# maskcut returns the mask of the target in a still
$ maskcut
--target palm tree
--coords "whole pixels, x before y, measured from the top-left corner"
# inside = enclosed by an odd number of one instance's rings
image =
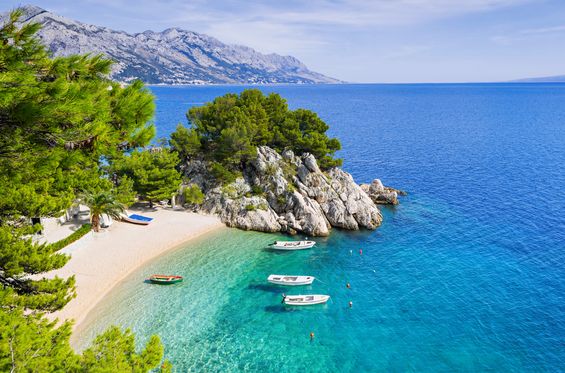
[[[125,212],[125,205],[117,201],[116,197],[111,193],[103,191],[102,192],[88,193],[83,194],[80,199],[81,203],[89,207],[91,214],[91,219],[92,227],[95,232],[99,232],[101,215],[105,214],[115,219],[119,219],[121,213]]]

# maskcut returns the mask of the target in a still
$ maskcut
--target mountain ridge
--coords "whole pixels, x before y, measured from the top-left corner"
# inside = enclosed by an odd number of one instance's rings
[[[341,83],[340,81],[310,70],[299,60],[292,56],[283,56],[275,53],[263,54],[247,46],[226,44],[211,36],[175,27],[171,27],[159,32],[148,30],[134,34],[105,27],[87,24],[58,15],[36,6],[28,5],[22,7],[24,14],[21,22],[37,22],[43,26],[37,35],[54,56],[64,56],[72,54],[101,53],[116,61],[112,69],[111,78],[126,83],[138,78],[149,84],[306,84]],[[0,18],[4,19],[10,13],[6,12]]]

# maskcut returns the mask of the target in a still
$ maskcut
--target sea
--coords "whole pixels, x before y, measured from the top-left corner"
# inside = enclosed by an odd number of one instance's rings
[[[397,207],[380,207],[385,221],[377,230],[352,232],[335,229],[328,238],[318,238],[315,248],[299,252],[274,252],[266,246],[283,235],[241,231],[227,228],[203,236],[138,269],[118,286],[89,314],[77,337],[81,349],[112,324],[133,330],[140,348],[153,334],[159,335],[165,347],[165,356],[178,372],[565,372],[565,84],[511,84],[299,85],[259,86],[264,93],[276,92],[286,98],[290,107],[314,110],[330,127],[329,134],[341,140],[343,167],[358,183],[380,178],[385,184],[408,192]],[[156,98],[157,109],[155,121],[159,137],[167,137],[179,123],[187,124],[186,111],[226,93],[243,91],[244,86],[150,87]],[[300,308],[281,305],[281,294],[330,294],[331,300],[325,305]],[[269,274],[313,275],[318,279],[310,286],[286,289],[266,283]],[[167,287],[148,284],[143,280],[153,273],[183,274],[185,282]]]

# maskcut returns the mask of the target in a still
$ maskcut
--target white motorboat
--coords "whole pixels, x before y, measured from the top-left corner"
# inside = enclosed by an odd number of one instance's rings
[[[287,305],[299,306],[303,306],[321,304],[325,303],[329,300],[330,296],[328,295],[322,295],[314,294],[312,295],[287,295],[283,296],[283,303]]]
[[[295,286],[302,285],[307,285],[312,284],[316,277],[310,276],[302,276],[280,275],[273,274],[268,276],[268,282],[279,285]]]
[[[270,246],[274,249],[281,250],[300,250],[312,248],[316,243],[315,241],[276,241]]]

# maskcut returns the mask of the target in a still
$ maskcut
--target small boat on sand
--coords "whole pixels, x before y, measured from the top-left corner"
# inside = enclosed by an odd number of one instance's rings
[[[123,221],[125,221],[134,224],[143,225],[147,225],[154,219],[152,218],[135,214],[128,215],[122,214],[121,219]]]
[[[303,306],[321,304],[325,303],[329,300],[330,296],[328,295],[322,295],[315,294],[311,295],[283,295],[283,303],[287,305],[299,306]]]
[[[300,250],[312,248],[316,243],[315,241],[275,241],[274,243],[270,245],[273,249],[280,250]]]
[[[268,276],[268,282],[279,285],[295,286],[312,284],[316,277],[310,276],[302,276],[280,275],[273,274]]]
[[[178,275],[159,275],[155,274],[151,276],[150,275],[149,279],[152,283],[161,284],[172,284],[177,283],[183,281],[183,277]]]

